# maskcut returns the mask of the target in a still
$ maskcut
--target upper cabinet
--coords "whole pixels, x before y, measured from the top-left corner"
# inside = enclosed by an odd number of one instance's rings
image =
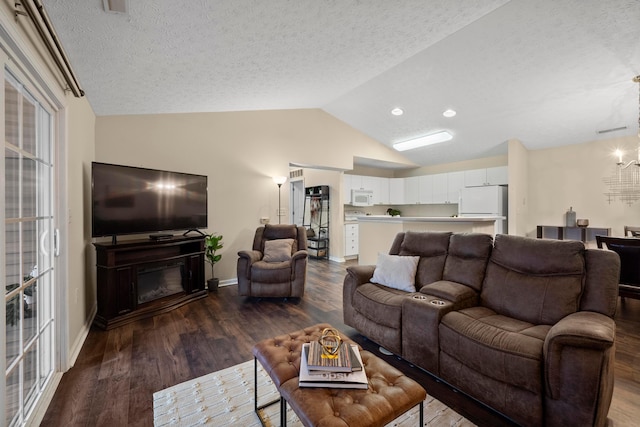
[[[373,192],[373,204],[389,204],[389,178],[343,174],[343,204],[351,204],[351,196],[352,190],[369,190]]]
[[[488,185],[508,185],[508,166],[497,167],[487,168],[487,177]]]
[[[362,190],[369,190],[373,191],[373,205],[384,204],[389,204],[389,178],[379,177],[366,176],[362,176]]]
[[[386,205],[390,204],[390,178],[375,177],[378,183],[377,189],[378,187],[377,195],[374,191],[374,204],[379,204]]]
[[[420,179],[419,175],[414,177],[408,177],[404,179],[404,194],[405,204],[416,204],[420,203]]]
[[[501,166],[499,167],[495,167],[483,169],[477,169],[464,171],[464,186],[467,187],[486,186],[491,185],[508,185],[508,171],[507,166]]]
[[[373,205],[436,204],[459,204],[459,193],[462,188],[467,187],[494,185],[508,185],[508,179],[507,166],[496,167],[418,176],[402,178],[390,178],[367,176],[343,174],[343,204],[351,204],[351,190],[369,190],[373,192]]]
[[[433,194],[431,203],[436,204],[447,204],[452,203],[457,204],[459,201],[459,195],[460,189],[464,187],[464,174],[463,170],[458,172],[453,172],[430,175],[432,178],[432,182]]]
[[[389,178],[389,204],[396,205],[401,205],[405,204],[405,178]]]

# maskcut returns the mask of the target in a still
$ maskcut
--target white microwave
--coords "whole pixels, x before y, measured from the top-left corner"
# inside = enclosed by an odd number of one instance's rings
[[[351,193],[351,206],[373,206],[373,191],[369,190],[357,190],[353,189]]]

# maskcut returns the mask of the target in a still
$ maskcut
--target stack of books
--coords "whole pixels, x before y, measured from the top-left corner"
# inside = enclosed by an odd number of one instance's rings
[[[359,350],[356,344],[342,343],[335,356],[328,356],[323,353],[322,344],[315,342],[303,344],[299,378],[299,387],[317,387],[340,388],[368,389],[368,382]]]

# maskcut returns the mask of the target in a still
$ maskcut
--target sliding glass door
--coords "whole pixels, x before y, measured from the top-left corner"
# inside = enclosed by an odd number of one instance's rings
[[[7,426],[22,425],[31,411],[54,372],[55,339],[54,327],[54,224],[52,195],[53,191],[53,123],[51,115],[12,74],[5,70],[4,89],[4,194],[3,283],[5,290],[5,384],[4,397],[5,415],[4,422]]]

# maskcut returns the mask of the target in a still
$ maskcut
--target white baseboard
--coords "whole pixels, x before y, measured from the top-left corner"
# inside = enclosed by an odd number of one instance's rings
[[[76,339],[73,344],[69,350],[67,364],[67,369],[73,367],[78,357],[84,343],[85,342],[96,314],[97,314],[97,304],[94,304],[87,319]]]
[[[220,280],[219,287],[234,285],[237,285],[238,282],[236,277],[231,279],[228,279],[221,281]]]

